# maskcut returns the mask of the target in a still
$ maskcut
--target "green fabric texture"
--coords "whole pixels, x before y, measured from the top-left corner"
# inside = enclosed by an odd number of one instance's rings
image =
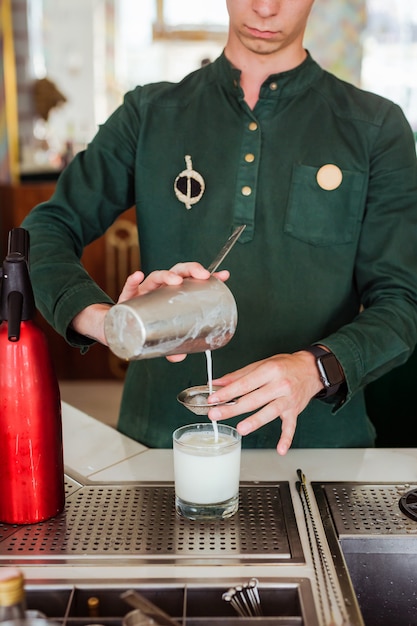
[[[297,68],[271,77],[262,85],[259,101],[252,112],[244,101],[238,73],[223,56],[193,73],[177,84],[161,83],[139,87],[125,95],[124,102],[100,129],[86,151],[78,154],[60,177],[53,199],[35,208],[23,223],[31,235],[31,271],[37,306],[48,321],[74,345],[87,346],[89,341],[67,331],[72,317],[89,303],[110,301],[83,270],[79,260],[83,247],[101,235],[125,209],[136,204],[142,267],[145,273],[194,259],[207,266],[237,224],[248,226],[223,265],[232,272],[228,284],[238,304],[237,332],[228,345],[212,353],[215,377],[277,353],[292,352],[319,341],[333,350],[346,372],[348,392],[339,406],[313,399],[299,419],[293,447],[358,447],[374,445],[375,433],[366,413],[363,386],[407,360],[417,341],[417,171],[413,133],[398,106],[378,96],[363,92],[321,69],[310,56]],[[170,447],[172,432],[177,427],[198,419],[176,401],[176,396],[183,388],[207,382],[205,354],[197,354],[176,365],[161,358],[130,362],[119,418],[119,430],[151,447]],[[279,439],[279,419],[243,439],[247,447],[274,447]],[[342,183],[334,190],[323,189],[317,182],[317,171],[326,164],[335,164],[342,172]],[[175,189],[176,178],[186,170],[191,179],[195,202],[189,204]]]

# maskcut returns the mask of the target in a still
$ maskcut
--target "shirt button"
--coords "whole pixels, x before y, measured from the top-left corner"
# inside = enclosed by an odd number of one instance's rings
[[[246,196],[250,196],[252,192],[252,191],[251,187],[247,186],[243,186],[241,192],[242,190],[242,195]]]
[[[276,91],[278,88],[278,84],[275,82],[271,82],[273,83],[270,83],[269,87],[271,91]]]
[[[249,127],[248,127],[250,131],[254,131],[258,129],[258,124],[256,122],[252,121],[251,123],[250,121]]]
[[[247,163],[251,163],[254,162],[255,158],[255,156],[251,153],[249,153],[245,155],[245,160]]]

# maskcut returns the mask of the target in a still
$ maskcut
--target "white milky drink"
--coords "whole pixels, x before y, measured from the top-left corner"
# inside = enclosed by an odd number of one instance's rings
[[[219,435],[217,443],[213,432],[210,426],[210,432],[190,433],[184,434],[180,441],[180,446],[176,446],[174,451],[176,493],[184,500],[189,502],[206,504],[222,502],[236,494],[239,482],[240,458],[240,447],[236,445],[236,440],[228,435]]]
[[[235,428],[222,424],[218,425],[219,432],[217,441],[211,424],[193,424],[177,429],[173,435],[176,509],[179,514],[192,519],[211,519],[229,517],[237,511],[238,503],[240,468],[241,438]]]

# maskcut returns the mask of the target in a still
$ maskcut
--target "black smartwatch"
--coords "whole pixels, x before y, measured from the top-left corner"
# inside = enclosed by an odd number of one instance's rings
[[[334,354],[316,345],[312,345],[305,349],[314,355],[316,359],[316,363],[322,383],[324,387],[315,397],[318,398],[326,398],[334,395],[338,392],[340,387],[345,381],[344,375],[340,365]]]

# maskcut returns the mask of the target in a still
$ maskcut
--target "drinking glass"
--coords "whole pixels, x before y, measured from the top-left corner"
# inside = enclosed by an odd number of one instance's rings
[[[178,428],[173,434],[174,472],[175,480],[175,506],[178,514],[192,520],[211,520],[229,518],[237,512],[239,501],[239,488],[241,445],[241,436],[234,427],[223,424],[218,424],[218,438],[211,423],[195,423]]]

